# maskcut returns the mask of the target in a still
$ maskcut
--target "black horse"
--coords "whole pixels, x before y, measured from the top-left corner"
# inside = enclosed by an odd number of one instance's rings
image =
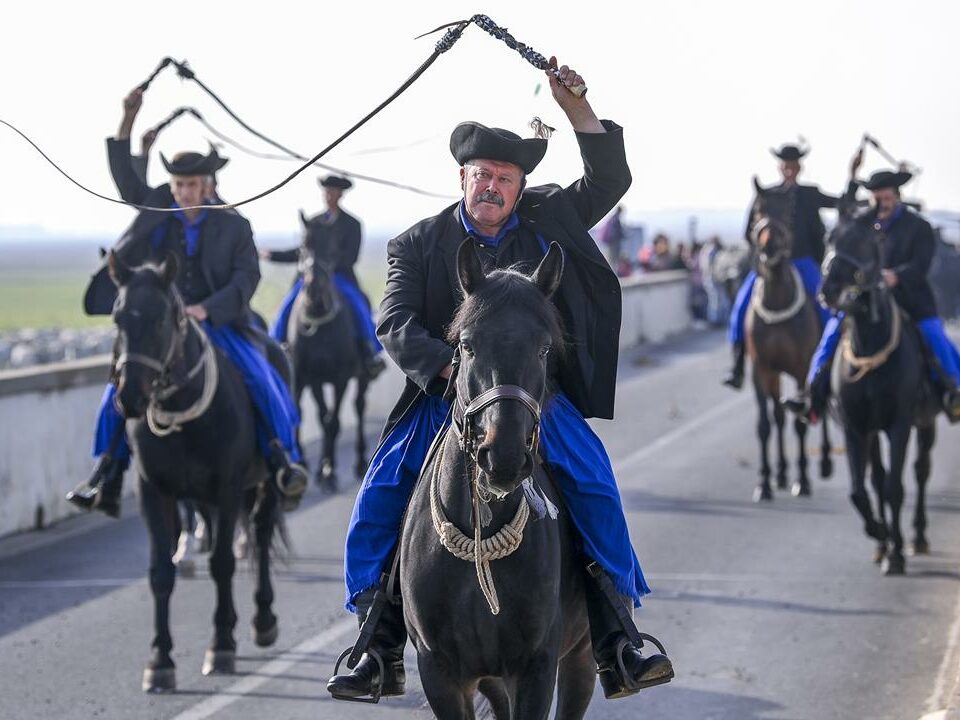
[[[574,545],[574,532],[568,514],[533,522],[521,484],[532,475],[555,506],[562,503],[537,457],[540,406],[548,396],[548,358],[563,351],[563,340],[557,313],[549,298],[558,285],[562,271],[562,254],[555,243],[531,277],[511,270],[497,270],[485,276],[474,246],[469,240],[461,246],[457,265],[465,299],[449,329],[449,338],[460,347],[461,358],[455,384],[459,410],[454,412],[454,430],[439,438],[411,500],[401,540],[400,580],[407,629],[417,651],[420,675],[430,707],[439,719],[472,718],[475,690],[487,696],[497,718],[545,718],[558,688],[557,718],[582,718],[590,701],[596,676],[588,627],[582,569]],[[474,544],[483,526],[480,557]]]
[[[754,178],[757,197],[753,210],[753,231],[758,271],[745,328],[747,350],[752,362],[753,381],[758,407],[758,436],[760,443],[760,481],[754,493],[754,500],[771,500],[773,495],[770,483],[771,470],[768,449],[771,427],[768,410],[772,402],[778,453],[777,484],[781,490],[787,486],[787,462],[784,442],[785,408],[781,396],[781,379],[784,374],[791,376],[799,387],[803,387],[810,362],[817,346],[821,330],[815,300],[806,293],[801,277],[791,261],[792,236],[785,221],[790,215],[789,197],[764,190]],[[794,426],[798,442],[798,476],[792,487],[793,496],[808,496],[811,492],[807,470],[806,441],[807,423],[795,417]],[[827,418],[823,420],[820,469],[821,476],[827,478],[833,473]]]
[[[840,220],[831,235],[831,250],[821,291],[826,304],[845,313],[843,333],[833,375],[834,394],[839,400],[852,483],[851,501],[865,522],[865,532],[880,543],[876,557],[886,575],[898,575],[906,572],[900,518],[904,495],[902,476],[912,426],[917,428],[918,454],[914,467],[919,491],[914,519],[914,551],[927,553],[925,491],[931,468],[931,450],[935,441],[935,418],[940,409],[928,379],[925,347],[917,329],[897,304],[881,278],[882,261],[880,245],[871,226],[852,220],[853,207],[841,207]],[[864,484],[868,464],[872,467],[872,479],[878,498],[878,512],[875,516]],[[890,452],[888,470],[883,468],[878,434],[888,437]]]
[[[320,462],[316,475],[317,483],[331,491],[336,490],[336,444],[340,429],[340,410],[350,379],[356,379],[354,405],[357,418],[355,475],[359,480],[364,475],[367,465],[364,427],[367,391],[369,380],[355,336],[354,318],[334,282],[334,262],[339,250],[328,233],[316,238],[309,235],[320,231],[316,225],[308,223],[301,213],[305,236],[301,253],[300,270],[303,280],[303,288],[296,299],[287,330],[288,343],[293,360],[295,383],[295,397],[299,405],[304,389],[310,388],[318,409],[318,418],[323,437]],[[324,386],[332,386],[332,403],[328,406],[324,394]]]
[[[149,578],[155,604],[153,652],[143,675],[143,690],[155,692],[175,689],[175,676],[169,620],[169,603],[176,578],[172,558],[180,529],[178,499],[190,499],[214,509],[215,534],[209,569],[217,588],[214,634],[203,664],[202,673],[234,673],[236,648],[233,632],[237,619],[231,590],[235,564],[232,546],[237,517],[249,512],[255,528],[258,568],[252,635],[257,645],[270,646],[278,636],[277,617],[272,613],[273,593],[269,571],[271,542],[278,524],[279,492],[270,478],[266,462],[258,452],[252,404],[239,371],[212,345],[200,326],[187,318],[173,282],[177,272],[177,260],[171,256],[163,264],[130,269],[112,252],[109,261],[111,276],[120,289],[113,316],[118,329],[118,404],[125,417],[138,475],[142,510],[149,532],[151,552]]]

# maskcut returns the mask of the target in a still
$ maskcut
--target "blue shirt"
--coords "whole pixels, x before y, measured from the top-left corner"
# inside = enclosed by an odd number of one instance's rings
[[[465,207],[465,201],[461,200],[459,208],[460,218],[463,225],[467,233],[490,245],[492,247],[497,247],[510,231],[515,230],[520,224],[519,218],[516,212],[511,213],[507,221],[500,229],[495,237],[485,236],[478,232],[467,214]]]
[[[187,257],[192,257],[196,253],[200,235],[202,224],[208,216],[208,210],[202,210],[191,222],[187,217],[183,211],[179,210],[173,214],[176,219],[180,221],[183,226],[186,240],[186,253]],[[179,208],[178,204],[175,202],[170,206],[174,208]]]

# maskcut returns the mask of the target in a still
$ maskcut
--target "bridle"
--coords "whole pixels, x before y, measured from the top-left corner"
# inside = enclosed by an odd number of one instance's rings
[[[184,423],[197,419],[205,413],[211,403],[218,384],[218,371],[214,349],[205,333],[196,321],[186,315],[181,297],[174,287],[172,291],[176,321],[176,330],[161,362],[145,354],[126,352],[119,354],[114,366],[115,375],[120,376],[127,365],[138,364],[158,373],[152,384],[145,416],[151,432],[160,438],[181,430]],[[191,326],[201,342],[200,359],[186,374],[181,382],[174,381],[170,372],[174,362],[183,355],[186,340]],[[204,383],[199,399],[184,411],[169,411],[162,408],[162,403],[177,393],[198,376],[204,370]],[[119,411],[123,414],[118,398],[114,401]]]
[[[341,302],[338,293],[332,289],[332,266],[317,260],[316,258],[311,258],[300,262],[301,276],[308,269],[318,266],[331,278],[331,300],[329,308],[322,315],[313,315],[310,310],[311,299],[305,285],[304,290],[305,301],[301,303],[297,319],[298,329],[299,334],[308,337],[315,335],[319,328],[331,322],[341,312]]]

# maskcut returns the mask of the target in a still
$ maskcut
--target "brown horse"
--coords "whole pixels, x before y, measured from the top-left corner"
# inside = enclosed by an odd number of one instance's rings
[[[768,409],[771,401],[777,429],[778,456],[777,485],[780,490],[787,486],[787,463],[784,442],[785,407],[781,399],[781,375],[788,374],[803,388],[810,361],[822,332],[814,298],[808,295],[798,272],[791,261],[792,234],[784,220],[789,215],[788,196],[766,192],[755,180],[757,199],[753,211],[753,235],[757,258],[757,277],[746,322],[746,348],[753,367],[753,381],[759,412],[757,431],[760,444],[760,481],[754,493],[754,501],[773,500],[768,446],[771,428]],[[811,492],[807,471],[806,442],[807,424],[797,417],[794,422],[799,445],[798,466],[799,475],[792,487],[793,496],[808,496]],[[831,450],[826,418],[824,417],[820,467],[822,478],[832,475]]]

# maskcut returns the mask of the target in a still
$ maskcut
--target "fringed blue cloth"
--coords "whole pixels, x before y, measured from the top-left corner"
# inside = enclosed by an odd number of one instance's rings
[[[738,292],[731,311],[728,338],[731,343],[739,344],[744,342],[746,318],[757,274],[752,270],[745,279]],[[799,273],[803,282],[807,294],[815,299],[814,304],[820,317],[821,327],[825,326],[831,316],[831,312],[820,304],[816,299],[821,281],[820,268],[812,258],[803,257],[794,259],[792,263]]]
[[[563,495],[572,519],[582,538],[584,551],[610,574],[619,592],[634,599],[638,607],[642,596],[650,592],[631,544],[620,497],[609,459],[601,442],[572,403],[564,396],[558,394],[545,405],[541,425],[541,449]],[[448,423],[448,404],[440,397],[422,396],[408,411],[383,441],[371,461],[356,500],[346,540],[345,559],[346,608],[356,613],[355,600],[360,593],[377,585],[391,551],[397,543],[402,517],[433,439]]]
[[[335,273],[334,282],[337,289],[349,308],[354,318],[353,324],[355,336],[365,341],[378,353],[383,350],[382,345],[377,337],[371,309],[363,293],[346,277],[339,273]],[[270,335],[278,342],[286,342],[289,322],[295,300],[303,287],[303,278],[298,278],[283,300],[274,323],[270,330]]]
[[[269,438],[277,438],[295,463],[303,460],[296,439],[296,428],[299,423],[299,413],[285,382],[276,369],[271,366],[264,356],[242,333],[229,326],[215,328],[204,321],[203,326],[212,343],[222,351],[231,360],[241,373],[256,411],[258,444],[265,457],[269,457]],[[116,386],[110,383],[102,397],[96,427],[94,447],[94,456],[98,457],[108,451],[110,442],[117,428],[123,425],[124,420],[115,406]],[[130,458],[130,449],[125,435],[114,451],[114,457],[121,460]]]

